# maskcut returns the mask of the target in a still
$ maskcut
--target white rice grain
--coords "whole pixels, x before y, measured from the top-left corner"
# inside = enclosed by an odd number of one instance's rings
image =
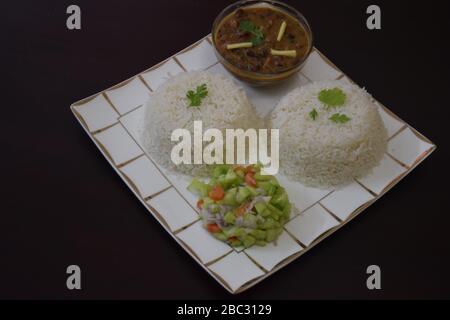
[[[193,122],[201,119],[203,126],[203,132],[209,128],[215,128],[222,131],[224,137],[226,129],[240,128],[244,129],[260,127],[260,122],[253,107],[242,88],[237,86],[232,80],[222,75],[199,71],[180,74],[170,79],[153,93],[146,105],[142,138],[145,149],[157,163],[168,169],[173,169],[189,175],[207,175],[207,165],[199,165],[187,164],[175,165],[171,160],[171,149],[179,142],[171,142],[172,131],[179,128],[189,129],[193,137]],[[206,84],[208,93],[199,107],[189,107],[189,102],[185,95],[190,90],[194,90],[202,84]]]
[[[350,182],[355,177],[360,177],[367,174],[378,164],[386,150],[387,140],[387,133],[372,97],[364,90],[355,85],[350,84],[341,80],[310,83],[305,86],[297,88],[281,99],[271,114],[269,119],[271,127],[280,129],[280,169],[282,173],[309,186],[326,188]],[[343,106],[327,108],[318,99],[318,94],[322,89],[339,88],[345,92],[346,100]],[[351,120],[345,123],[335,123],[329,119],[334,113],[341,113],[347,115]],[[315,121],[309,114],[315,108],[319,114]]]

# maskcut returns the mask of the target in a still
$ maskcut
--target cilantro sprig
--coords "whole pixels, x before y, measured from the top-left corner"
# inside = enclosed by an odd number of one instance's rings
[[[313,109],[309,114],[309,116],[313,119],[311,120],[316,120],[316,119],[318,115],[318,113],[316,109],[314,107]]]
[[[186,97],[189,99],[190,103],[188,107],[197,107],[201,105],[203,99],[207,96],[208,92],[206,84],[202,84],[202,85],[196,87],[196,91],[190,90],[187,92]]]
[[[253,35],[252,36],[251,41],[253,44],[253,46],[257,46],[262,44],[264,40],[264,35],[260,27],[258,27],[252,22],[248,20],[244,20],[240,22],[239,29],[244,32],[248,32]]]
[[[345,105],[346,99],[346,95],[342,89],[336,87],[332,89],[327,89],[321,90],[318,94],[318,100],[323,103],[323,109],[328,111],[332,108]],[[337,124],[344,124],[352,119],[346,115],[342,113],[335,113],[328,118],[328,119],[333,122]],[[314,122],[318,118],[319,114],[315,107],[309,112],[309,116]]]
[[[325,89],[319,92],[318,97],[319,101],[326,105],[327,108],[331,107],[335,107],[344,105],[346,100],[346,95],[341,89],[337,88],[332,88],[334,89]]]
[[[351,120],[351,118],[350,118],[344,114],[336,113],[329,118],[329,119],[334,122],[336,123],[340,123],[342,124],[347,122]]]

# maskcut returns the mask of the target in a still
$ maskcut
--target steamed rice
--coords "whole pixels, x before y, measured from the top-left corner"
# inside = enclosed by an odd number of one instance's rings
[[[166,168],[177,170],[188,175],[207,175],[207,165],[181,164],[176,166],[171,160],[172,147],[179,142],[171,142],[171,135],[173,130],[180,128],[188,129],[193,136],[193,124],[195,120],[203,120],[203,130],[214,128],[221,130],[225,137],[225,129],[240,128],[245,129],[258,127],[259,122],[254,109],[242,88],[238,87],[232,80],[222,75],[199,71],[180,74],[170,79],[153,93],[146,106],[142,136],[143,144],[146,150],[157,163]],[[202,84],[206,84],[208,93],[199,107],[188,107],[189,103],[186,97],[187,90],[193,90]]]
[[[373,100],[367,92],[357,86],[341,80],[312,83],[295,89],[282,99],[275,108],[270,117],[271,127],[280,129],[280,171],[286,175],[309,186],[329,188],[331,186],[348,183],[355,177],[360,177],[367,174],[378,164],[386,150],[387,140],[386,130]],[[346,100],[343,106],[327,108],[318,100],[318,94],[322,89],[340,88],[346,95]],[[329,118],[340,111],[352,119],[345,123],[334,123]],[[318,117],[314,121],[309,114],[315,108],[318,112]]]

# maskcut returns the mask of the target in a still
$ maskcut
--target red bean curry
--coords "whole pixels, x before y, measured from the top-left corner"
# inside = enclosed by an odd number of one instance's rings
[[[298,64],[308,54],[311,44],[311,40],[301,23],[293,17],[281,11],[275,9],[264,7],[240,8],[224,18],[217,29],[215,36],[216,48],[227,61],[238,68],[243,70],[267,74],[272,74],[282,72],[291,68]]]

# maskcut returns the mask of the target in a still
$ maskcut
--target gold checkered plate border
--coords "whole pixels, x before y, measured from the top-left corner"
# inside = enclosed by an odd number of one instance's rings
[[[86,132],[114,169],[144,206],[189,255],[226,289],[233,294],[240,293],[260,282],[302,255],[345,225],[381,197],[435,150],[434,144],[378,102],[379,111],[389,134],[388,150],[380,164],[371,174],[340,189],[323,190],[307,187],[279,175],[279,180],[285,187],[295,207],[294,211],[276,245],[270,244],[265,247],[233,248],[213,238],[203,229],[195,204],[195,197],[185,190],[189,179],[159,167],[143,149],[140,142],[139,125],[142,120],[144,104],[151,97],[151,93],[172,76],[182,72],[197,70],[206,70],[231,77],[218,61],[214,53],[210,34],[175,55],[131,78],[101,92],[72,104],[70,108]],[[283,85],[269,88],[253,88],[236,80],[244,89],[262,116],[270,112],[280,98],[294,88],[312,81],[338,79],[351,80],[318,50],[314,49],[300,72]]]

